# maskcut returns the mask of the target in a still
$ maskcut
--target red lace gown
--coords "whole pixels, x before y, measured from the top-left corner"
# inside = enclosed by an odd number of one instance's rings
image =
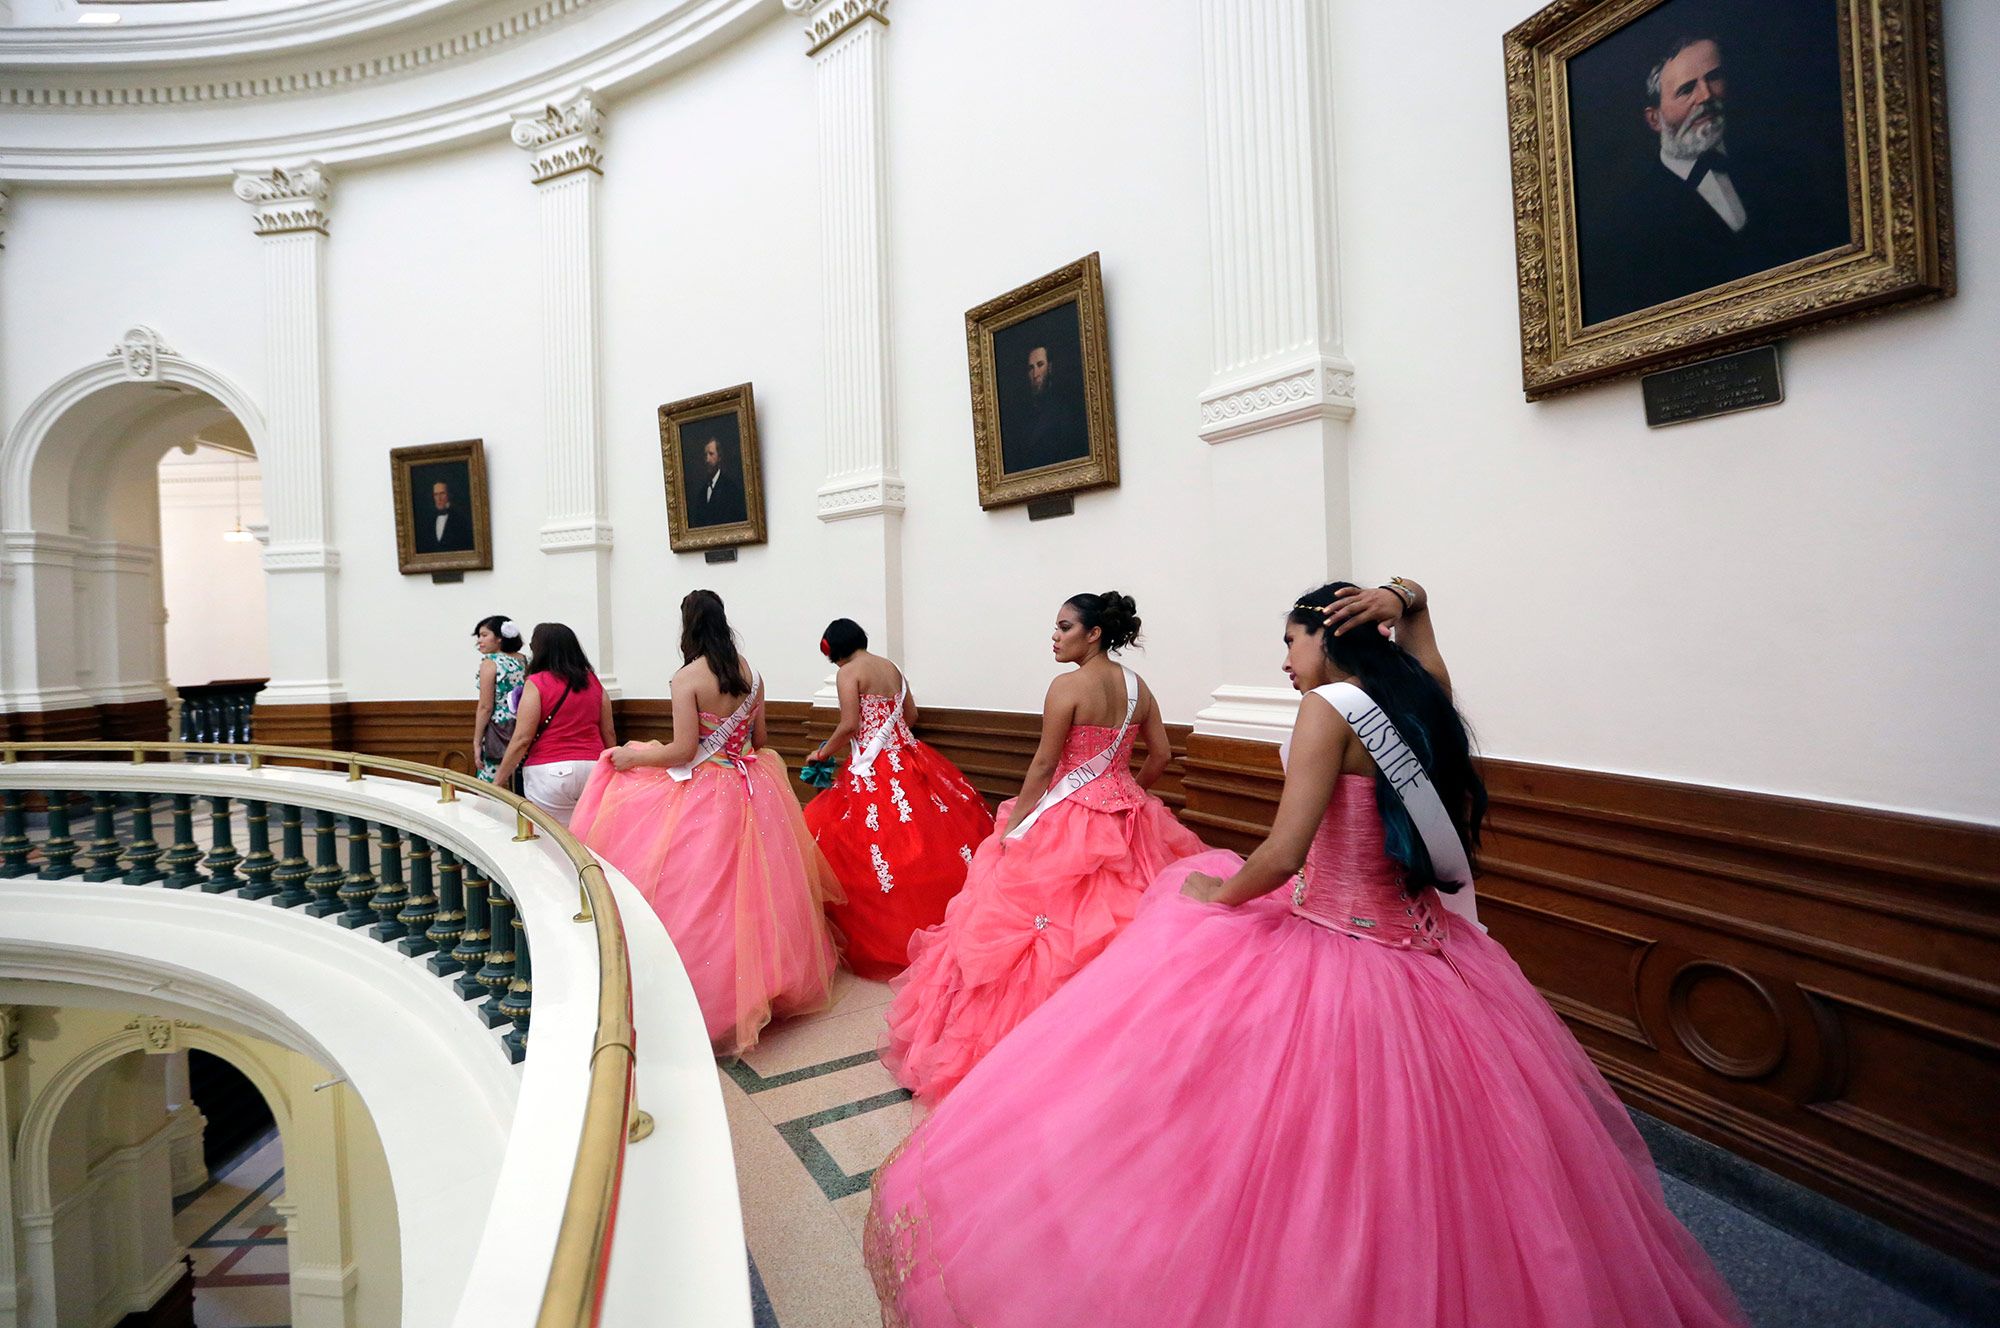
[[[850,765],[804,809],[807,827],[831,866],[848,902],[829,906],[828,915],[845,937],[847,965],[861,978],[891,979],[906,967],[911,936],[943,919],[948,902],[961,888],[976,847],[992,831],[992,817],[977,792],[953,764],[913,736],[894,697],[861,695],[861,721],[850,751],[857,758],[880,733],[884,741],[869,773],[856,773]]]
[[[989,1050],[1097,955],[1132,918],[1151,879],[1170,863],[1204,848],[1161,802],[1139,786],[1129,769],[1133,729],[1106,772],[1045,813],[1019,840],[1006,840],[997,832],[979,846],[962,891],[951,901],[942,923],[911,938],[909,969],[895,984],[881,1059],[925,1107],[942,1099]],[[1118,732],[1111,726],[1072,727],[1052,783],[1102,752]],[[1013,801],[1000,807],[996,825],[1009,823]]]

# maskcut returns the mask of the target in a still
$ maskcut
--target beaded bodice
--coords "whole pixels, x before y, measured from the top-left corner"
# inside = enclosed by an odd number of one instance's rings
[[[1398,948],[1439,950],[1444,939],[1443,910],[1431,889],[1413,897],[1404,891],[1401,870],[1386,853],[1381,819],[1376,806],[1374,776],[1343,773],[1308,852],[1305,868],[1292,884],[1293,911],[1308,920],[1341,933]]]
[[[1118,753],[1104,773],[1071,795],[1068,801],[1103,811],[1119,811],[1138,805],[1148,797],[1130,771],[1130,761],[1138,729],[1135,725],[1128,728],[1119,745]],[[1073,725],[1066,738],[1056,771],[1051,778],[1052,786],[1071,770],[1099,755],[1108,747],[1117,731],[1117,726]]]
[[[883,746],[883,752],[899,750],[915,739],[904,719],[897,697],[863,693],[860,697],[861,714],[859,728],[852,740],[854,750],[858,752],[865,749],[886,725],[888,730]]]

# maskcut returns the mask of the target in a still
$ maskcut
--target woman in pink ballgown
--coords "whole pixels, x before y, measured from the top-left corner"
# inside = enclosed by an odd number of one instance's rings
[[[1174,865],[1154,882],[1133,925],[1095,962],[996,1047],[879,1171],[863,1243],[889,1325],[1204,1328],[1656,1328],[1743,1324],[1726,1285],[1666,1207],[1652,1162],[1616,1097],[1503,949],[1439,892],[1466,895],[1484,799],[1417,587],[1363,591],[1336,582],[1305,597],[1287,617],[1287,670],[1303,698],[1272,834],[1247,860],[1216,851]],[[1401,620],[1399,646],[1369,624]],[[1344,618],[1339,635],[1321,628],[1330,608]]]
[[[1171,759],[1165,727],[1149,688],[1110,654],[1136,641],[1140,623],[1131,597],[1112,591],[1075,596],[1061,605],[1052,641],[1056,660],[1077,666],[1051,684],[1045,699],[1040,742],[1019,797],[999,807],[995,832],[977,848],[962,890],[948,903],[943,922],[910,938],[908,970],[894,982],[881,1058],[925,1107],[940,1101],[993,1046],[1098,954],[1132,918],[1149,881],[1166,865],[1203,847],[1147,789]],[[1134,743],[1142,734],[1148,755],[1136,778],[1129,768]]]
[[[713,1045],[721,1055],[748,1049],[771,1018],[824,1007],[838,956],[821,909],[839,890],[807,832],[781,758],[766,745],[761,681],[737,650],[718,595],[699,589],[682,600],[682,667],[672,681],[673,741],[627,743],[600,757],[570,819],[571,832],[643,892],[665,926],[692,981]]]

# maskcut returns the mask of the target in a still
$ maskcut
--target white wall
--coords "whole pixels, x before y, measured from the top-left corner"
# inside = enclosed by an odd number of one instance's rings
[[[166,611],[166,662],[169,679],[178,687],[226,679],[267,677],[270,671],[261,543],[224,539],[239,523],[254,528],[263,522],[260,478],[256,460],[202,445],[190,453],[174,448],[161,459],[158,469],[162,587]]]
[[[2000,213],[1990,120],[2000,93],[1976,74],[2000,58],[2000,10],[1948,7],[1962,293],[1952,302],[1795,339],[1784,353],[1790,400],[1778,409],[1649,433],[1631,381],[1531,406],[1521,400],[1500,34],[1532,9],[1527,0],[1335,1],[1344,345],[1358,369],[1358,411],[1349,429],[1356,576],[1412,575],[1432,587],[1463,703],[1491,754],[2000,821],[1991,745],[2000,705],[1973,670],[1995,653],[2000,543],[1979,505],[2000,487],[1991,421],[2000,391],[1987,367],[2000,309],[1988,261]],[[1188,721],[1217,685],[1282,682],[1245,605],[1269,600],[1271,621],[1322,569],[1292,566],[1272,517],[1295,482],[1274,469],[1269,506],[1237,497],[1244,472],[1286,463],[1267,435],[1211,446],[1195,437],[1196,397],[1208,383],[1211,322],[1200,38],[1192,5],[1031,0],[1004,7],[899,0],[885,39],[894,390],[907,508],[903,551],[907,665],[926,703],[1032,709],[1051,674],[1043,637],[1063,595],[1112,585],[1136,594],[1152,648],[1134,657],[1174,720]],[[697,584],[721,591],[775,698],[807,697],[825,672],[812,647],[826,618],[847,611],[835,533],[812,514],[822,462],[814,70],[794,22],[780,18],[652,85],[611,92],[601,197],[602,355],[618,673],[629,695],[659,696],[677,660],[677,601]],[[471,697],[471,623],[492,611],[534,622],[544,574],[536,199],[524,155],[497,134],[471,147],[335,172],[327,289],[343,682],[354,699]],[[247,210],[219,183],[174,189],[15,188],[0,311],[0,413],[11,420],[42,385],[98,356],[135,320],[263,395],[258,255]],[[1103,254],[1124,484],[1051,523],[977,508],[963,334],[964,309],[1095,249]],[[669,552],[655,412],[663,401],[750,379],[756,385],[772,541],[724,567]],[[496,566],[451,587],[396,573],[387,449],[476,435],[488,443]]]
[[[1361,383],[1352,447],[1357,575],[1411,574],[1435,591],[1441,638],[1465,707],[1491,754],[2000,822],[2000,694],[1986,677],[2000,646],[2000,524],[1993,519],[2000,481],[1993,346],[2000,329],[2000,140],[1986,129],[2000,109],[2000,5],[1945,6],[1960,287],[1956,299],[1794,339],[1781,352],[1788,400],[1776,408],[1649,432],[1635,379],[1528,405],[1520,393],[1511,201],[1500,34],[1535,9],[1527,0],[1420,0],[1404,5],[1346,4],[1340,8],[1339,149],[1347,340]]]

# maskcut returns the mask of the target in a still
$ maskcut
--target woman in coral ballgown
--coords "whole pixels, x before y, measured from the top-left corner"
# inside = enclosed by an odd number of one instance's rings
[[[1136,921],[1087,969],[994,1049],[879,1172],[863,1242],[890,1325],[1230,1328],[1657,1328],[1743,1324],[1731,1295],[1697,1245],[1666,1209],[1657,1176],[1630,1119],[1573,1038],[1500,946],[1460,911],[1485,800],[1416,586],[1363,592],[1337,582],[1306,596],[1287,617],[1287,669],[1303,698],[1271,837],[1246,860],[1217,851],[1174,865],[1152,885]],[[1399,647],[1369,624],[1401,619]],[[1342,634],[1321,629],[1336,604]]]
[[[868,651],[865,630],[845,617],[828,625],[819,646],[838,667],[839,722],[833,733],[808,759],[819,762],[851,745],[853,755],[834,783],[805,806],[805,823],[829,862],[849,902],[829,907],[830,917],[846,939],[846,963],[859,977],[885,981],[904,970],[911,935],[942,920],[948,902],[962,886],[975,849],[992,829],[992,817],[981,798],[955,766],[911,733],[918,709],[904,677],[894,664]]]
[[[1132,598],[1113,591],[1075,596],[1060,608],[1052,641],[1056,659],[1077,666],[1051,684],[1045,699],[1040,743],[1018,799],[1000,805],[996,831],[976,851],[962,891],[948,904],[943,922],[911,938],[908,971],[895,981],[881,1056],[894,1075],[926,1107],[941,1100],[994,1045],[1098,954],[1132,918],[1148,882],[1166,865],[1203,847],[1147,789],[1171,759],[1166,730],[1149,688],[1110,655],[1136,640],[1140,624]],[[1142,736],[1148,755],[1136,779],[1129,769],[1133,743]]]
[[[571,816],[571,831],[598,855],[624,873],[653,905],[688,971],[714,1047],[723,1055],[749,1048],[769,1019],[825,1006],[838,956],[821,909],[839,890],[805,827],[780,756],[766,746],[761,681],[737,649],[719,596],[699,589],[683,599],[681,649],[686,663],[672,679],[673,741],[627,743],[601,756]]]

